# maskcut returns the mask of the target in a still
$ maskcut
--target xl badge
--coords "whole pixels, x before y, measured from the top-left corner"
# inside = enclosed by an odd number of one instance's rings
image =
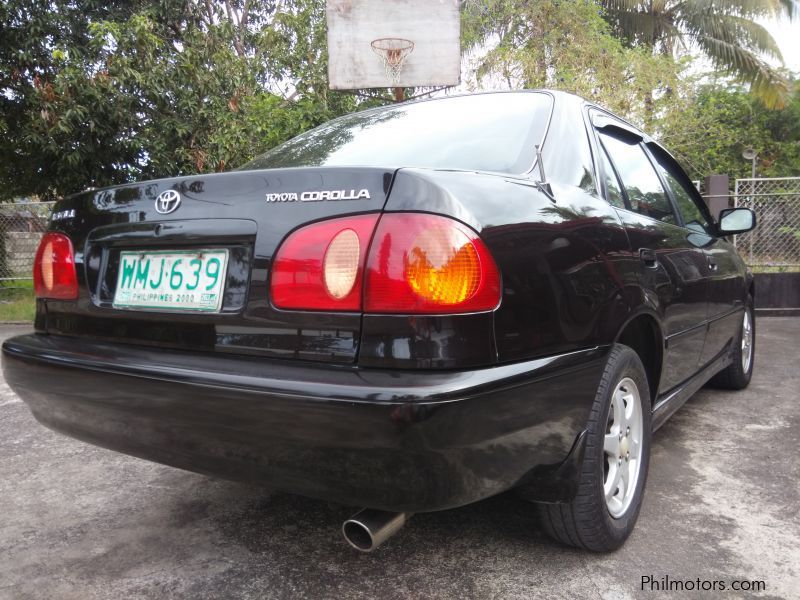
[[[177,210],[181,202],[181,195],[175,190],[166,190],[158,195],[155,202],[155,209],[160,214],[169,214]]]
[[[352,189],[350,190],[324,190],[303,192],[299,194],[294,192],[282,193],[266,193],[266,202],[312,202],[328,200],[349,200],[370,199],[370,195],[369,190],[365,189],[358,190]]]

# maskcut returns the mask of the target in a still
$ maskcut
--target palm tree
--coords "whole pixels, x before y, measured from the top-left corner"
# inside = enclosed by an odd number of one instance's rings
[[[633,44],[649,46],[656,52],[672,55],[677,49],[697,48],[718,68],[749,83],[752,93],[763,100],[767,106],[779,108],[784,105],[790,94],[789,83],[783,75],[765,61],[764,57],[773,57],[783,61],[780,51],[772,35],[755,20],[764,17],[773,18],[786,17],[794,19],[800,16],[800,0],[663,0],[600,0],[613,26]]]

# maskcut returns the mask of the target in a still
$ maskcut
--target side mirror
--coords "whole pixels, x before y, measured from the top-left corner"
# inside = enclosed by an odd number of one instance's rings
[[[751,209],[745,208],[734,208],[732,209],[723,209],[719,214],[718,230],[721,235],[728,235],[744,233],[750,231],[756,227],[756,218],[755,214]]]

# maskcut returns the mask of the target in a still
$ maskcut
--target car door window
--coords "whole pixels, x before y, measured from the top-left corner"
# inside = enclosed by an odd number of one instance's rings
[[[687,177],[680,172],[680,167],[673,162],[666,154],[655,145],[652,150],[661,174],[672,192],[678,210],[686,227],[699,232],[707,233],[709,229],[708,219],[697,203],[700,199],[696,191],[688,188]]]
[[[644,150],[639,143],[631,143],[611,135],[600,132],[600,138],[619,175],[627,195],[631,210],[657,220],[673,224],[678,224],[670,201],[658,176]]]
[[[626,208],[624,197],[614,170],[609,158],[605,149],[601,146],[599,153],[602,171],[602,175],[606,191],[606,198],[609,203],[618,208]]]

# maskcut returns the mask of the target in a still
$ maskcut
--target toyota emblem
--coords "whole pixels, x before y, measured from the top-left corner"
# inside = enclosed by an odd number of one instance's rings
[[[169,214],[177,210],[181,202],[181,195],[175,190],[166,190],[158,195],[155,202],[155,209],[160,214]]]

